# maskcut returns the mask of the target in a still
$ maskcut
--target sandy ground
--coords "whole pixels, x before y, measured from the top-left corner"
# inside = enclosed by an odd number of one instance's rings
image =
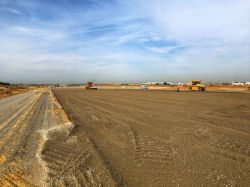
[[[50,90],[45,88],[24,93],[0,99],[0,186],[193,186],[202,185],[247,186],[250,182],[249,176],[250,136],[250,110],[249,105],[250,97],[249,93],[214,93],[210,92],[200,93],[160,91],[124,90],[87,90],[76,88],[60,88],[54,89],[55,96]],[[62,109],[56,98],[57,97],[68,115]]]
[[[105,166],[112,179],[105,181],[104,186],[112,186],[115,182],[119,186],[215,186],[248,186],[250,182],[250,112],[250,94],[246,93],[178,92],[130,90],[91,90],[63,88],[53,90],[65,111],[76,126],[71,133],[70,137],[75,137],[82,143],[79,147],[87,145],[87,153],[94,154],[97,160],[105,165],[98,167],[94,165],[87,166],[92,173],[97,173]],[[79,181],[81,177],[76,174],[74,179]],[[69,180],[69,184],[77,184],[73,182]]]
[[[73,186],[70,184],[75,184],[75,186],[83,186],[82,184],[90,186],[101,183],[100,180],[96,179],[97,174],[93,172],[89,167],[93,161],[95,163],[95,167],[98,168],[99,176],[108,181],[109,173],[103,168],[104,164],[100,164],[97,157],[95,161],[95,152],[87,151],[88,143],[83,146],[78,142],[77,137],[71,137],[70,133],[74,126],[69,120],[51,92],[46,89],[37,91],[33,91],[5,98],[0,100],[0,186]],[[79,175],[80,180],[78,181],[75,175]],[[85,162],[89,162],[88,166]],[[90,168],[95,168],[92,166]]]
[[[221,85],[215,85],[209,86],[211,85],[206,85],[206,91],[211,91],[216,92],[214,91],[221,92],[250,92],[250,89],[247,87],[249,86],[233,86],[227,85],[229,86]],[[100,84],[96,86],[100,89],[138,89],[136,90],[141,89],[141,85],[132,85],[106,84]],[[158,90],[175,91],[177,90],[177,86],[173,86],[157,85],[150,85],[148,86],[147,86],[149,90]],[[179,90],[182,91],[189,91],[188,86],[178,86]],[[84,88],[83,86],[82,88]]]

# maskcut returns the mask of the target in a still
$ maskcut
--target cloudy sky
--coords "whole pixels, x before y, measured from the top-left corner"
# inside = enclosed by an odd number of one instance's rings
[[[212,81],[222,82],[227,81],[250,81],[250,0],[244,0],[125,0],[0,0],[0,80],[15,83],[79,83],[87,81],[118,83],[153,81],[179,81],[183,82],[193,79],[200,79],[205,82]]]

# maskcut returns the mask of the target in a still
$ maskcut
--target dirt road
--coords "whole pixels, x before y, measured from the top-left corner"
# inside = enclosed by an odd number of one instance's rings
[[[64,117],[61,115],[54,115],[50,112],[55,108],[55,104],[52,100],[51,93],[47,90],[42,90],[38,91],[33,91],[13,96],[0,100],[0,186],[33,186],[34,184],[42,186],[46,184],[47,177],[46,168],[42,161],[41,156],[42,147],[44,146],[46,132],[52,127],[56,125],[65,123],[67,119],[55,119],[59,116]]]
[[[69,135],[74,126],[69,120],[55,99],[52,93],[48,90],[33,91],[5,98],[0,100],[0,186],[65,186],[69,185],[78,186],[87,185],[92,186],[102,182],[98,179],[94,178],[93,175],[98,176],[89,167],[93,161],[96,169],[98,167],[99,176],[108,181],[109,174],[95,158],[95,154],[87,150],[88,143],[83,146],[78,142],[77,137],[71,136],[70,138]],[[104,172],[100,172],[103,168]]]
[[[69,116],[76,126],[70,135],[77,137],[82,143],[87,136],[94,148],[105,164],[113,179],[118,185],[139,186],[190,186],[205,185],[247,186],[250,182],[250,111],[250,94],[238,93],[199,93],[129,90],[91,90],[60,88],[53,91]],[[110,184],[108,180],[106,185]]]

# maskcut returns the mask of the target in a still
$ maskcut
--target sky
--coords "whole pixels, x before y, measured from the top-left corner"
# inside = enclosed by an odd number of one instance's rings
[[[208,82],[250,81],[250,0],[244,0],[125,0],[0,0],[0,81],[15,83],[80,83],[88,81],[93,81],[99,83],[135,83],[153,81],[187,82],[193,79],[197,79]]]

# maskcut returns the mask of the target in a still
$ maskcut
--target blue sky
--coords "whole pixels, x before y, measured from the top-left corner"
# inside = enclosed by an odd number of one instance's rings
[[[0,0],[0,80],[18,83],[79,83],[87,81],[118,83],[153,81],[177,81],[184,82],[194,79],[200,79],[205,82],[212,81],[220,82],[229,81],[250,81],[250,0],[244,0],[125,0],[11,0]]]

